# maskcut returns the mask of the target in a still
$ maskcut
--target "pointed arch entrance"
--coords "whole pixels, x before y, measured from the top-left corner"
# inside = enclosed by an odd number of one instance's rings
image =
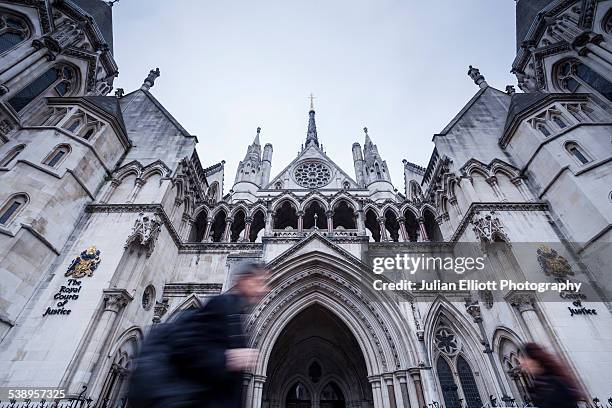
[[[262,398],[264,405],[292,408],[345,408],[349,406],[371,406],[373,398],[365,361],[357,341],[345,323],[327,308],[319,304],[313,304],[299,313],[285,326],[273,347],[266,372],[267,381]]]
[[[254,308],[247,325],[251,346],[260,349],[256,366],[245,384],[246,407],[268,407],[281,408],[287,406],[288,394],[292,403],[307,404],[306,399],[297,398],[298,394],[290,392],[297,383],[302,384],[302,397],[308,389],[311,406],[332,408],[337,406],[386,407],[394,405],[397,398],[413,398],[412,391],[406,388],[406,372],[418,362],[412,338],[401,323],[401,313],[395,299],[386,298],[384,293],[374,291],[368,283],[372,273],[361,261],[314,233],[267,265],[271,271],[270,293]],[[304,351],[296,354],[290,348]]]

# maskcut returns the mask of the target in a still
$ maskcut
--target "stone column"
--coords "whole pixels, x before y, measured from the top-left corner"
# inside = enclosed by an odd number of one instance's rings
[[[524,325],[531,336],[533,341],[547,346],[551,345],[549,337],[539,317],[535,308],[535,295],[531,292],[511,292],[506,296],[506,300],[517,310],[524,323]]]
[[[358,209],[357,212],[357,224],[358,234],[360,235],[364,235],[366,230],[365,228],[364,213],[363,209]]]
[[[268,236],[272,234],[273,227],[273,223],[274,211],[268,209],[267,213],[265,229],[265,235],[269,235]]]
[[[298,220],[298,232],[303,232],[303,223],[304,211],[299,211],[297,212]]]
[[[211,218],[207,218],[207,222],[204,235],[202,241],[203,242],[211,242],[210,238],[211,228],[212,230],[213,219]]]
[[[516,186],[520,193],[523,198],[527,201],[533,201],[533,197],[530,193],[522,179],[518,177],[511,179],[512,184]]]
[[[418,406],[422,407],[426,406],[423,389],[421,378],[420,369],[418,368],[413,368],[408,371],[411,377],[414,384],[417,396]]]
[[[118,315],[133,298],[125,289],[105,289],[103,292],[103,309],[97,320],[93,333],[75,372],[75,376],[71,382],[70,392],[79,392],[84,385],[89,385],[95,366],[98,364],[108,338],[112,335],[112,331]]]
[[[244,242],[250,242],[250,234],[251,226],[253,219],[252,217],[246,217],[245,219],[245,223],[244,236],[242,240]]]
[[[452,208],[454,208],[458,215],[461,216],[462,216],[462,212],[460,206],[459,208],[458,202],[456,196],[454,196],[449,198],[449,204],[451,204]]]
[[[329,234],[333,233],[334,228],[333,221],[333,217],[334,213],[333,210],[329,210],[326,212],[327,220],[327,226],[328,232]]]
[[[418,220],[421,238],[421,241],[425,242],[429,242],[430,240],[427,233],[423,217],[419,217]]]
[[[373,400],[374,404],[374,408],[384,408],[385,406],[382,396],[381,384],[381,380],[379,376],[372,376],[368,378],[371,384],[372,388]]]
[[[226,221],[226,224],[221,241],[224,242],[230,242],[231,227],[233,222],[233,219],[229,217],[227,217],[225,221]]]
[[[388,396],[389,402],[389,407],[392,408],[397,408],[397,404],[395,396],[394,381],[393,375],[391,374],[386,374],[384,375],[384,379],[387,389]]]
[[[379,225],[380,231],[380,240],[381,242],[385,242],[388,241],[388,240],[385,223],[386,219],[384,216],[378,218]]]
[[[493,176],[491,176],[486,179],[487,182],[491,187],[496,195],[503,201],[508,201],[503,192],[500,188],[497,179],[497,177]]]
[[[116,189],[121,183],[120,179],[112,178],[110,182],[108,187],[104,194],[100,199],[100,203],[104,204],[108,202],[112,196]]]
[[[410,239],[406,229],[405,221],[406,221],[405,217],[402,216],[397,219],[400,227],[400,231],[403,242],[407,242],[411,240]]]
[[[261,408],[262,404],[263,388],[266,378],[265,376],[258,375],[254,375],[253,380],[254,378],[253,397],[252,404],[252,408]]]
[[[135,185],[130,195],[130,197],[127,202],[129,203],[133,203],[140,190],[145,183],[146,182],[140,177],[135,180]]]
[[[400,384],[400,389],[402,397],[402,401],[404,408],[409,408],[411,407],[410,402],[408,386],[407,379],[407,373],[404,371],[399,371],[395,372]]]

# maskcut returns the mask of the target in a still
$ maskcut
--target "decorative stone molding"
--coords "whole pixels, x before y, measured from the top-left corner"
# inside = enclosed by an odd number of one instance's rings
[[[520,312],[531,311],[535,310],[535,295],[533,292],[523,291],[513,291],[508,293],[505,297],[509,304],[514,307]]]
[[[297,273],[273,289],[258,305],[251,315],[245,330],[250,333],[252,345],[257,346],[262,340],[272,322],[277,321],[283,310],[311,291],[327,293],[330,297],[346,305],[354,316],[363,322],[363,327],[367,329],[378,352],[378,356],[385,371],[388,370],[389,364],[385,355],[382,341],[372,323],[372,317],[376,322],[378,327],[385,335],[385,344],[390,351],[394,361],[392,363],[396,369],[400,369],[400,361],[396,343],[391,335],[388,326],[374,302],[367,298],[361,290],[338,275],[327,271],[315,271],[311,270]],[[369,311],[369,316],[366,316],[365,311]],[[360,306],[354,302],[359,301]],[[304,283],[299,282],[309,280]]]
[[[463,233],[468,225],[471,221],[473,216],[480,211],[548,211],[549,208],[547,203],[543,202],[481,202],[479,203],[472,203],[470,207],[461,221],[455,232],[449,241],[452,242],[456,242]]]
[[[161,230],[162,221],[158,215],[154,213],[152,214],[145,214],[141,212],[136,220],[131,233],[126,242],[125,247],[126,249],[131,243],[136,243],[142,246],[146,249],[146,256],[148,257],[152,254],[157,239]]]
[[[475,212],[472,220],[473,230],[477,237],[483,242],[489,243],[493,241],[496,235],[502,238],[506,241],[509,241],[504,231],[500,220],[495,215],[495,211],[490,211],[490,213],[480,217],[480,212]]]
[[[105,289],[103,292],[104,310],[113,312],[118,313],[134,299],[125,289]]]
[[[169,303],[168,305],[169,300],[167,298],[163,298],[161,302],[157,301],[156,302],[154,309],[154,316],[152,320],[154,324],[156,324],[160,322],[163,317],[167,312],[169,307]]]
[[[191,294],[211,296],[221,293],[223,284],[213,283],[169,283],[164,286],[163,293],[164,298],[175,297],[184,297]]]
[[[466,310],[466,311],[473,319],[475,323],[478,323],[482,321],[481,310],[478,300],[473,300],[470,298],[466,298],[465,306]]]

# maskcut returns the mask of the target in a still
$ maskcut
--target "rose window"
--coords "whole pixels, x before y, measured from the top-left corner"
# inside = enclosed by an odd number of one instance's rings
[[[458,342],[454,333],[453,333],[447,328],[443,327],[438,330],[435,335],[435,342],[438,349],[442,352],[446,354],[453,354],[457,352],[459,348],[458,346]]]
[[[327,185],[331,180],[331,169],[325,164],[321,162],[313,162],[300,163],[295,170],[294,175],[296,182],[303,187],[313,189]]]

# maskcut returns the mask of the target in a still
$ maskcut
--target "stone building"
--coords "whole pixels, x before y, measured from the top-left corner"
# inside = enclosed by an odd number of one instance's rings
[[[152,69],[139,89],[111,93],[118,68],[113,58],[112,5],[100,0],[1,0],[0,15],[0,386],[63,387],[73,396],[83,392],[102,406],[107,403],[123,406],[131,361],[148,329],[230,287],[232,266],[247,259],[265,262],[271,270],[271,291],[246,321],[252,345],[261,351],[255,370],[245,374],[246,405],[250,407],[419,407],[436,402],[446,407],[477,407],[528,400],[528,377],[521,372],[517,359],[521,342],[535,340],[558,352],[579,376],[586,393],[603,401],[612,396],[608,375],[612,364],[611,282],[608,259],[612,217],[612,0],[517,0],[517,55],[512,67],[523,94],[508,85],[503,92],[488,84],[476,67],[468,70],[477,92],[441,132],[433,136],[435,148],[425,168],[404,160],[404,181],[394,185],[384,158],[384,137],[364,129],[364,144],[353,143],[354,174],[338,166],[323,150],[317,130],[314,106],[308,113],[306,135],[300,154],[279,172],[272,172],[273,150],[259,127],[238,168],[232,185],[224,186],[224,162],[204,166],[196,152],[197,138],[182,127],[151,92],[161,70]],[[363,283],[371,280],[370,254],[406,252],[418,255],[454,254],[461,243],[471,243],[490,256],[492,272],[520,280],[582,279],[594,289],[588,297],[543,302],[538,292],[509,290],[496,299],[486,290],[391,295]],[[597,313],[580,315],[567,310],[582,307]]]

